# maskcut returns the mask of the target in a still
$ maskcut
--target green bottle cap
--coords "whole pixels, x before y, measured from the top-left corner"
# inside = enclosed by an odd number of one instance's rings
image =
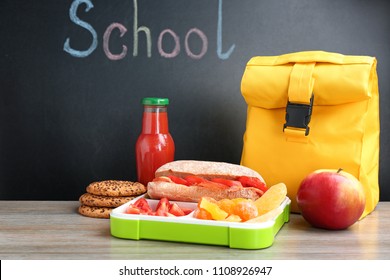
[[[142,103],[143,105],[158,106],[164,106],[169,104],[169,99],[167,98],[148,97],[147,97],[142,99]]]

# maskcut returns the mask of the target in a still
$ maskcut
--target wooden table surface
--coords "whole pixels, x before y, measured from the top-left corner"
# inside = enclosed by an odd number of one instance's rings
[[[222,260],[239,259],[264,259],[285,260],[289,259],[308,260],[314,259],[321,260],[330,259],[334,260],[345,259],[357,260],[380,259],[390,260],[390,202],[380,202],[375,211],[364,219],[346,230],[340,231],[331,231],[316,229],[307,224],[299,214],[291,214],[290,220],[281,230],[275,238],[274,244],[269,248],[258,250],[251,250],[231,249],[227,247],[146,240],[135,241],[115,238],[110,235],[110,223],[108,219],[88,218],[77,214],[78,201],[0,201],[0,260],[24,260],[43,259],[78,260],[111,259],[115,260],[132,259],[142,260],[159,259],[171,260],[176,259],[218,259]]]

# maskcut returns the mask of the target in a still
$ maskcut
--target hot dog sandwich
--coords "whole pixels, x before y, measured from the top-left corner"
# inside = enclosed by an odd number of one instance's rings
[[[197,202],[203,197],[211,197],[217,200],[224,199],[243,198],[247,198],[255,200],[261,196],[267,189],[265,182],[259,173],[249,168],[240,165],[222,162],[187,160],[178,160],[166,164],[157,169],[155,173],[155,179],[147,185],[148,197],[155,199],[160,199],[165,197],[171,200],[193,202]]]

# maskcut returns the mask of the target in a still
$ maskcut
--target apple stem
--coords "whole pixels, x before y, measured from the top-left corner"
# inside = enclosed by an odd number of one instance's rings
[[[339,168],[337,172],[338,173],[339,173],[344,169],[340,168]]]

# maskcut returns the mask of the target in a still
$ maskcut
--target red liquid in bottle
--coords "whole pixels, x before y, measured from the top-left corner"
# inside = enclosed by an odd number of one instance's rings
[[[145,98],[141,101],[144,105],[143,119],[142,126],[142,131],[136,143],[136,160],[138,181],[146,186],[155,176],[155,171],[161,166],[166,163],[174,160],[175,147],[173,139],[169,132],[168,125],[167,105],[169,104],[169,100],[165,98]]]

